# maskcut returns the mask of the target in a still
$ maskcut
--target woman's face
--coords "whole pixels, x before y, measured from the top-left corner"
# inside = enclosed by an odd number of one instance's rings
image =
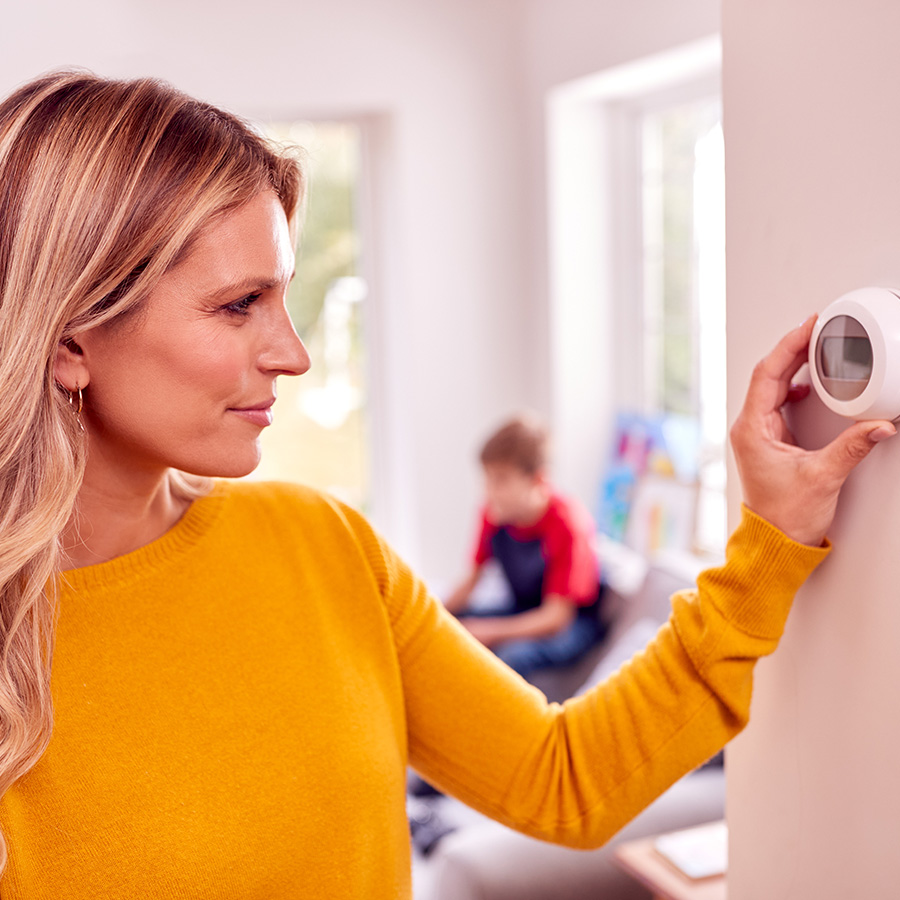
[[[165,275],[139,312],[76,336],[86,379],[83,417],[89,438],[89,462],[153,471],[173,467],[200,475],[241,476],[255,469],[260,457],[259,437],[263,428],[271,422],[277,375],[300,375],[309,369],[309,357],[290,320],[285,305],[286,290],[293,273],[294,258],[285,215],[276,194],[266,191],[235,211],[215,220],[200,236],[189,256]]]

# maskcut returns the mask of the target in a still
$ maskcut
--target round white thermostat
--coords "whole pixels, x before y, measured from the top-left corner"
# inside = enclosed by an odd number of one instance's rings
[[[828,306],[819,317],[812,335],[809,348],[809,366],[812,383],[821,400],[833,411],[856,420],[873,419],[900,419],[900,292],[887,288],[869,287],[849,292]]]

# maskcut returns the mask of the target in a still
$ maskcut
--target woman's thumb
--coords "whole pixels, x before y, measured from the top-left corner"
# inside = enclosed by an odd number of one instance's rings
[[[896,427],[889,421],[867,421],[855,424],[847,429],[821,451],[826,475],[841,482],[845,479],[860,461],[865,458],[876,444],[896,434]]]

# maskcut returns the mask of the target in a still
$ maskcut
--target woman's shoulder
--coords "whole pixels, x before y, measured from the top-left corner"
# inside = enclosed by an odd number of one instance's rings
[[[215,492],[223,496],[227,505],[229,521],[239,521],[246,527],[268,531],[274,528],[284,531],[301,530],[307,533],[340,531],[357,534],[362,529],[367,531],[368,525],[360,514],[333,496],[321,490],[297,483],[277,481],[237,481],[224,480],[216,483]]]
[[[239,537],[244,548],[252,548],[261,553],[267,553],[274,547],[292,547],[298,552],[314,558],[322,563],[330,559],[339,560],[344,568],[352,558],[359,558],[373,572],[380,583],[388,581],[398,563],[389,547],[362,514],[326,492],[296,483],[278,482],[219,481],[215,491],[223,493],[227,512],[224,518],[232,535]]]
[[[224,494],[231,503],[244,506],[308,506],[314,508],[322,506],[332,506],[338,502],[327,493],[303,484],[283,481],[260,481],[223,479],[216,482],[215,491]]]

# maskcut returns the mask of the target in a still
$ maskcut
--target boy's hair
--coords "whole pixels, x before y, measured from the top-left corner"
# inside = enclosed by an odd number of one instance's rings
[[[535,475],[544,470],[547,464],[548,446],[548,435],[546,427],[535,415],[523,414],[514,417],[497,430],[484,444],[480,453],[480,461],[483,466],[494,464],[505,464],[513,466],[528,475]]]

